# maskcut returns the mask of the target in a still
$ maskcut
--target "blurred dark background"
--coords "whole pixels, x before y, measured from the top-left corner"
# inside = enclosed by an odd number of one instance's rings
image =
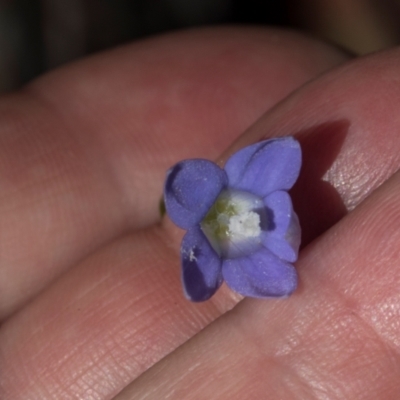
[[[279,1],[263,0],[0,0],[0,92],[7,91],[18,87],[46,70],[91,53],[129,41],[170,30],[182,29],[187,27],[220,24],[256,24],[295,28],[334,43],[357,54],[364,54],[396,45],[400,40],[400,0],[285,0]]]

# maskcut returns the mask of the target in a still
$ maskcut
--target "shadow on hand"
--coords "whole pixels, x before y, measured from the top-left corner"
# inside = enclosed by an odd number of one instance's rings
[[[329,228],[346,215],[347,210],[339,194],[333,186],[323,178],[339,154],[351,123],[347,120],[340,120],[322,124],[294,134],[301,144],[303,155],[303,164],[299,179],[291,191],[293,198],[294,208],[299,217],[302,230],[302,248]]]

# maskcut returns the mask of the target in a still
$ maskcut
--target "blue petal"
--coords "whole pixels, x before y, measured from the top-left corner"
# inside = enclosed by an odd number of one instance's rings
[[[260,298],[269,297],[282,297],[290,295],[297,288],[297,275],[294,267],[289,263],[282,260],[266,249],[263,249],[247,257],[227,260],[223,261],[222,272],[223,276],[228,286],[236,292],[245,296]]]
[[[262,234],[262,241],[264,246],[276,255],[286,261],[293,262],[297,260],[301,236],[301,230],[297,216],[293,211],[291,199],[287,192],[279,191],[272,193],[263,200],[267,210],[268,219],[267,228]]]
[[[295,258],[293,261],[297,260],[299,249],[301,242],[301,229],[299,221],[297,214],[293,211],[290,224],[288,230],[285,235],[285,238],[287,242],[293,249],[295,253]],[[292,260],[287,260],[290,261]]]
[[[169,216],[175,224],[184,229],[187,229],[197,224],[203,219],[223,188],[227,185],[227,177],[225,171],[212,162],[207,160],[199,159],[181,161],[168,171],[164,191],[164,199],[167,212]]]
[[[292,212],[292,202],[290,196],[287,192],[283,191],[276,191],[264,198],[264,204],[266,208],[267,212],[267,230],[272,231],[276,233],[281,235],[285,234],[288,229],[290,223]]]
[[[293,262],[297,260],[298,254],[298,247],[292,246],[285,238],[273,235],[266,235],[263,238],[263,243],[265,247],[281,259],[289,262]]]
[[[230,157],[225,166],[229,181],[230,186],[237,189],[249,191],[261,197],[265,197],[270,193],[277,190],[289,190],[293,185],[298,177],[301,165],[301,149],[298,141],[291,137],[285,137],[276,139],[268,140],[249,146],[239,151]]]
[[[182,242],[181,251],[182,279],[185,295],[189,300],[197,302],[209,299],[216,291],[222,283],[221,264],[220,258],[211,246],[207,239],[198,226],[190,229],[185,235]]]

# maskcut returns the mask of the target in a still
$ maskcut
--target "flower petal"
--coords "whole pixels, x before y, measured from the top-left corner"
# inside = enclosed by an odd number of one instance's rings
[[[228,286],[238,293],[247,296],[259,298],[270,297],[282,297],[290,295],[297,288],[297,274],[293,265],[280,259],[265,248],[247,257],[225,260],[222,267],[222,274]]]
[[[287,192],[283,191],[277,191],[270,194],[264,198],[264,204],[266,208],[267,214],[267,231],[274,232],[278,234],[284,235],[288,229],[293,211],[292,206],[292,202],[290,196]]]
[[[285,235],[285,238],[290,245],[295,251],[296,255],[296,260],[301,242],[301,229],[299,220],[297,214],[294,212],[292,212],[292,216],[290,224],[288,230]]]
[[[222,283],[221,264],[221,260],[210,244],[200,228],[196,226],[190,229],[185,235],[182,242],[181,251],[182,279],[185,295],[188,299],[196,302],[208,300],[216,291]]]
[[[291,137],[285,137],[281,138],[268,140],[249,146],[239,151],[230,157],[226,163],[225,167],[229,180],[229,185],[234,188],[248,191],[261,197],[265,197],[270,193],[277,190],[289,190],[293,185],[298,177],[301,165],[301,149],[298,141]]]
[[[270,194],[263,200],[266,207],[268,218],[267,229],[262,234],[262,241],[264,246],[276,255],[286,261],[293,262],[297,259],[301,236],[301,230],[297,216],[293,210],[291,199],[288,193],[283,191],[278,191]]]
[[[215,201],[221,191],[227,184],[227,177],[225,171],[212,162],[207,160],[199,159],[181,161],[168,171],[164,191],[164,199],[167,212],[169,216],[175,224],[184,229],[188,229],[201,221]]]
[[[294,248],[285,238],[273,235],[266,235],[263,239],[263,243],[265,247],[277,256],[283,260],[290,262],[296,262],[298,255],[298,249]]]

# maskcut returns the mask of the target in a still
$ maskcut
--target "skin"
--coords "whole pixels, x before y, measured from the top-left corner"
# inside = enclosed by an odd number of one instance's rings
[[[74,64],[45,75],[18,92],[0,98],[0,316],[0,398],[9,399],[243,399],[397,399],[400,392],[399,333],[400,177],[396,172],[400,165],[398,68],[400,52],[396,49],[352,61],[339,51],[295,33],[274,30],[229,28],[193,31],[138,42]],[[209,302],[194,305],[183,298],[179,278],[179,244],[182,233],[166,219],[160,220],[158,208],[166,169],[183,158],[202,157],[223,162],[236,149],[264,138],[294,134],[302,144],[305,159],[301,176],[292,193],[304,232],[303,248],[298,262],[299,288],[290,298],[277,300],[242,299],[224,286]]]

